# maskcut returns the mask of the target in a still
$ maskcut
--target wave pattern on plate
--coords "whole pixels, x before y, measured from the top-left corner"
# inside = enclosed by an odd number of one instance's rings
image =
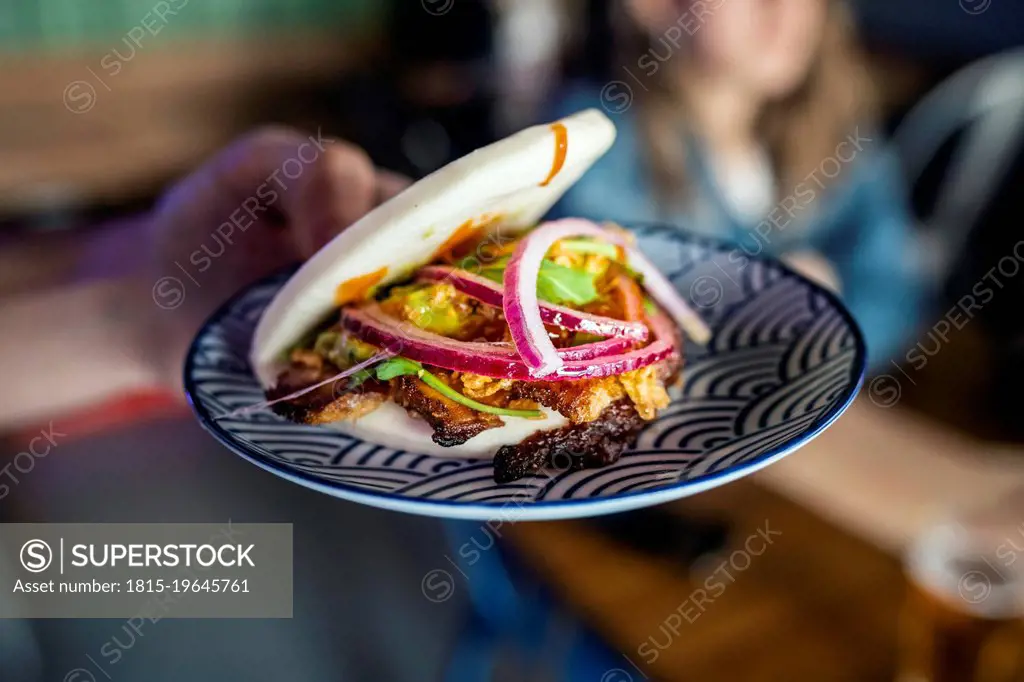
[[[740,250],[689,238],[669,228],[638,229],[639,244],[685,294],[697,283],[715,296],[700,310],[715,332],[708,348],[687,347],[684,385],[669,408],[643,430],[634,446],[615,464],[599,470],[538,472],[512,484],[500,485],[493,482],[491,462],[440,458],[386,448],[326,428],[297,425],[266,412],[216,420],[212,418],[262,400],[262,393],[247,363],[248,345],[260,314],[286,278],[282,276],[246,291],[205,328],[193,347],[186,378],[190,397],[205,426],[235,449],[255,453],[276,471],[333,487],[412,500],[475,505],[492,515],[513,514],[531,504],[577,500],[582,502],[672,489],[685,496],[688,485],[714,476],[733,477],[783,455],[825,427],[851,400],[863,373],[864,347],[849,319],[831,297],[773,262],[750,259]]]

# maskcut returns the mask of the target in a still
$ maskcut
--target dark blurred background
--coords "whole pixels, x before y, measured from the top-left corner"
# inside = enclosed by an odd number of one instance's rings
[[[102,219],[146,208],[161,189],[237,134],[265,121],[287,123],[350,139],[364,147],[378,164],[416,178],[487,142],[541,118],[566,79],[587,79],[599,83],[621,76],[622,57],[614,49],[616,4],[610,0],[487,2],[432,0],[400,2],[281,0],[191,2],[175,0],[160,22],[148,0],[99,3],[87,9],[80,2],[12,2],[0,6],[0,41],[4,66],[0,96],[0,144],[6,159],[0,170],[0,242],[5,250],[0,287],[11,293],[61,276],[63,247]],[[922,231],[941,230],[940,242],[956,245],[954,258],[939,265],[949,303],[1015,241],[1022,164],[1015,119],[1021,87],[1019,46],[1024,42],[1024,7],[1008,0],[972,0],[908,3],[856,0],[852,5],[881,100],[885,126],[896,138]],[[1015,315],[1017,297],[1003,296],[982,311],[984,338],[976,367],[993,361],[1001,370],[970,370],[969,381],[985,381],[983,388],[948,382],[941,362],[930,363],[924,388],[908,386],[910,403],[972,392],[986,409],[974,418],[974,426],[995,431],[1019,430],[1012,399],[1022,371],[1020,315]],[[924,97],[960,70],[988,57],[1000,62],[947,85],[944,96]],[[43,243],[51,258],[23,272],[18,255]],[[965,172],[983,186],[943,203]],[[901,131],[904,117],[919,104],[918,121]],[[948,420],[963,417],[963,410],[935,406]],[[995,114],[984,111],[985,101],[1009,101]],[[998,160],[964,158],[987,154],[995,144]],[[149,30],[139,28],[142,16],[150,16]]]
[[[351,140],[365,148],[377,164],[417,178],[505,134],[541,119],[566,81],[618,79],[622,61],[614,48],[617,3],[607,0],[167,0],[172,11],[134,42],[126,37],[154,7],[152,1],[10,0],[0,3],[0,306],[24,304],[38,294],[75,286],[75,263],[87,239],[150,206],[161,190],[234,137],[260,123],[284,123]],[[1024,480],[1024,306],[1024,277],[1017,277],[921,370],[893,365],[903,398],[892,411],[865,400],[803,455],[756,478],[643,517],[597,523],[525,524],[514,529],[513,544],[559,596],[615,647],[632,653],[691,590],[690,572],[702,559],[755,531],[765,518],[780,520],[788,549],[758,564],[680,643],[646,670],[662,679],[894,679],[898,673],[904,587],[901,558],[925,523],[948,507],[993,499]],[[1024,170],[1024,4],[1016,0],[852,1],[890,142],[909,186],[923,249],[934,248],[933,268],[941,285],[936,320],[1022,238]],[[84,418],[82,432],[138,427],[173,412],[162,399],[135,395],[125,403],[96,405]],[[32,484],[38,498],[0,503],[0,520],[80,520],[41,510],[48,489],[40,478]],[[10,453],[33,427],[9,428]],[[1019,630],[1003,649],[1024,650]]]

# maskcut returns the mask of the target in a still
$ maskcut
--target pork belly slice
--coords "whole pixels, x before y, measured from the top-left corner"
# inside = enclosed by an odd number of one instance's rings
[[[571,470],[603,467],[617,461],[622,452],[635,438],[645,423],[629,399],[620,399],[609,406],[594,420],[536,433],[516,445],[507,445],[500,448],[494,458],[494,478],[497,483],[508,483],[538,471],[546,465]]]
[[[323,424],[344,420],[355,420],[374,410],[388,399],[389,389],[387,383],[371,379],[354,388],[348,388],[348,379],[344,379],[323,386],[291,400],[277,403],[271,406],[274,412],[292,421],[309,425]],[[338,368],[315,353],[309,352],[298,352],[293,354],[292,361],[288,368],[281,373],[275,386],[266,392],[267,400],[274,400],[324,380],[341,372]]]
[[[504,423],[499,416],[474,410],[442,395],[415,377],[411,376],[402,376],[392,380],[392,396],[396,403],[404,407],[408,411],[423,418],[433,429],[432,441],[443,447],[451,447],[462,444],[485,430],[502,427]]]

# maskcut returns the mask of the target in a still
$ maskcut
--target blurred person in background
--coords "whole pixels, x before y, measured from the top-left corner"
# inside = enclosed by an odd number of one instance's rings
[[[591,106],[601,106],[615,117],[619,135],[613,147],[567,194],[557,209],[562,214],[625,222],[658,221],[679,225],[694,233],[728,239],[738,244],[738,256],[778,255],[805,274],[839,291],[866,334],[870,364],[876,367],[903,351],[927,296],[916,264],[913,226],[897,166],[876,129],[872,87],[855,41],[848,9],[840,0],[627,0],[611,23],[624,52],[608,81],[572,84],[557,102],[557,116]]]

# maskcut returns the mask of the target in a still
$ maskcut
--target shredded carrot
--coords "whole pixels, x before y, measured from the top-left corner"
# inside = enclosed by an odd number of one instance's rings
[[[644,319],[643,299],[642,294],[636,282],[631,278],[624,274],[618,274],[614,281],[614,285],[619,294],[623,312],[624,319],[627,321],[639,321]]]

